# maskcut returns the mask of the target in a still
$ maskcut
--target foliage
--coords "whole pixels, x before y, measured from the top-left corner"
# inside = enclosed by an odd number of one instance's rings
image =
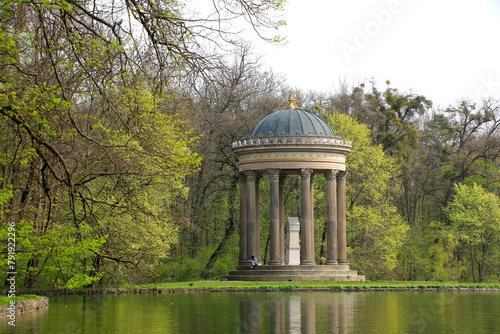
[[[432,102],[423,96],[411,94],[405,94],[401,93],[396,89],[389,87],[390,82],[387,82],[388,87],[382,95],[373,85],[372,92],[367,95],[367,99],[371,105],[371,107],[376,109],[379,115],[376,127],[376,131],[374,138],[376,143],[380,143],[385,151],[391,154],[399,154],[403,159],[408,159],[411,153],[411,149],[417,147],[417,138],[418,132],[414,127],[412,118],[416,115],[420,114],[424,114],[426,110],[432,106]]]
[[[435,237],[438,241],[431,245],[428,251],[430,262],[430,280],[447,281],[459,281],[465,268],[462,262],[456,260],[455,251],[459,245],[459,240],[455,233],[446,229],[439,229],[439,226]]]
[[[190,91],[189,100],[193,106],[190,116],[195,127],[195,133],[203,136],[196,150],[203,159],[199,170],[190,180],[192,189],[189,199],[190,214],[189,221],[182,229],[179,249],[183,255],[194,258],[208,250],[212,252],[206,260],[201,273],[201,278],[216,277],[226,273],[237,263],[238,255],[237,235],[239,214],[238,180],[240,176],[237,164],[237,158],[232,151],[232,143],[246,136],[259,119],[278,108],[281,102],[277,97],[280,86],[279,78],[271,72],[261,70],[256,57],[250,53],[250,46],[244,46],[234,51],[234,58],[225,66],[224,70],[201,82]]]
[[[494,194],[486,192],[483,188],[477,185],[469,186],[462,184],[455,185],[455,197],[445,210],[452,224],[448,229],[452,231],[462,243],[463,247],[462,251],[470,266],[473,281],[484,282],[493,268],[498,268],[499,262],[492,261],[494,253],[500,250],[500,199]]]
[[[9,188],[0,188],[0,214],[4,214],[8,213],[8,211],[3,209],[4,205],[12,198],[12,191],[9,186]],[[4,180],[0,178],[0,183]]]
[[[390,82],[386,81],[387,87],[382,93],[377,87],[375,80],[370,80],[371,90],[363,83],[349,90],[345,82],[341,84],[340,91],[337,95],[331,98],[331,109],[340,113],[352,115],[358,122],[366,125],[371,132],[373,143],[381,145],[384,152],[395,156],[402,161],[406,160],[410,157],[417,145],[418,132],[414,118],[423,114],[432,106],[432,102],[421,95],[401,92],[395,88],[390,88]]]
[[[0,196],[1,241],[7,237],[7,222],[16,222],[17,260],[16,269],[21,287],[82,287],[180,278],[219,277],[235,265],[237,258],[238,202],[237,189],[239,170],[230,144],[246,136],[258,120],[283,106],[290,91],[281,76],[261,69],[259,59],[251,54],[251,47],[239,41],[237,24],[246,22],[266,40],[282,41],[272,30],[284,24],[279,16],[286,1],[278,0],[212,2],[212,13],[197,13],[184,1],[133,2],[120,0],[110,3],[66,1],[4,1],[0,7]],[[500,102],[489,98],[480,104],[465,100],[445,109],[434,108],[426,97],[390,87],[379,91],[373,79],[368,87],[362,83],[351,88],[343,84],[336,93],[294,91],[300,104],[328,120],[338,135],[355,144],[347,160],[348,230],[349,262],[372,278],[495,281],[500,277],[497,211],[500,188]],[[300,188],[296,178],[290,176],[285,183],[285,214],[300,212]],[[324,216],[316,216],[318,259],[324,257]],[[324,212],[324,179],[319,177],[315,184],[315,208]],[[261,232],[262,261],[266,260],[269,235]],[[265,230],[268,224],[268,205],[261,205],[261,228]],[[261,186],[261,204],[267,201],[268,188]]]
[[[392,206],[381,207],[376,210],[369,206],[354,206],[350,212],[348,222],[350,223],[348,253],[350,261],[356,269],[358,268],[371,279],[379,279],[394,276],[392,273],[398,265],[398,256],[406,239],[408,227],[398,214],[396,208]]]
[[[198,280],[202,275],[207,262],[209,261],[217,247],[217,244],[213,244],[209,246],[201,248],[196,256],[185,255],[173,256],[167,260],[162,267],[162,271],[159,273],[159,277],[154,281],[187,281]],[[238,252],[238,238],[234,236],[229,239],[228,249],[217,258],[211,268],[209,275],[210,279],[219,279],[224,275],[225,275],[236,267],[238,260],[237,256]]]
[[[78,287],[119,282],[125,279],[132,282],[152,279],[179,239],[179,230],[187,221],[181,203],[187,199],[189,189],[184,179],[200,166],[200,158],[193,150],[199,139],[192,131],[186,108],[179,103],[179,90],[208,68],[225,68],[214,50],[221,51],[227,43],[234,45],[230,23],[243,17],[256,30],[277,27],[283,23],[272,13],[281,11],[284,1],[237,1],[230,5],[224,1],[213,4],[220,21],[195,16],[182,1],[137,2],[121,1],[110,3],[65,1],[54,2],[5,1],[0,8],[0,128],[3,136],[0,142],[0,167],[2,211],[2,241],[6,234],[6,221],[16,221],[19,259],[16,264],[20,284],[30,288],[39,286]],[[212,33],[225,38],[224,43],[212,44]]]
[[[409,226],[408,237],[404,246],[398,257],[397,277],[410,280],[433,279],[473,280],[470,263],[465,260],[466,250],[463,243],[451,229],[443,229],[455,225],[444,210],[454,198],[454,184],[461,183],[471,186],[476,182],[489,192],[499,195],[500,148],[499,141],[500,114],[499,101],[488,98],[479,104],[465,100],[445,108],[430,109],[431,103],[424,97],[414,93],[406,94],[389,87],[383,92],[376,88],[373,79],[369,88],[363,83],[351,87],[341,82],[336,94],[313,93],[310,98],[320,111],[328,113],[332,110],[352,116],[372,130],[372,142],[383,145],[385,153],[396,158],[401,165],[390,183],[398,195],[385,198],[389,205],[396,205],[398,213],[403,217]],[[500,276],[498,266],[492,265],[487,280],[497,281]],[[494,250],[489,258],[492,263],[498,263],[498,254]],[[387,141],[392,138],[403,141]],[[367,173],[365,179],[372,179]]]

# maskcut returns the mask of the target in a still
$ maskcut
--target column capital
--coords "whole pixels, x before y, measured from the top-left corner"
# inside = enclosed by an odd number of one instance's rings
[[[301,169],[300,171],[301,179],[304,180],[310,180],[311,178],[312,172],[313,174],[313,169]]]
[[[331,170],[325,170],[324,172],[325,178],[329,181],[335,181],[339,172],[338,170],[333,170],[333,169]]]
[[[340,182],[344,182],[346,181],[347,171],[339,171],[337,175],[337,181]]]
[[[280,177],[280,169],[267,169],[267,171],[269,175],[269,179],[275,181],[279,181]]]
[[[260,173],[257,172],[252,170],[247,170],[249,171],[245,171],[246,179],[248,181],[258,182],[260,178]]]
[[[246,176],[244,172],[240,172],[238,177],[238,181],[240,184],[248,182],[247,181]]]

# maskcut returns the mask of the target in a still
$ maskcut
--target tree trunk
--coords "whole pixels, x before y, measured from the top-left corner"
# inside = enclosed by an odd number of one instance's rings
[[[473,282],[476,283],[475,275],[474,262],[473,248],[471,247],[473,247],[471,244],[470,248],[471,256],[471,269],[473,278]]]
[[[322,234],[322,240],[320,248],[320,256],[321,264],[325,264],[324,263],[323,259],[326,259],[326,249],[325,245],[326,245],[327,234],[326,221],[325,223]]]
[[[267,260],[269,247],[270,239],[270,235],[269,235],[266,242],[264,257],[262,260],[264,265],[267,264]]]
[[[27,276],[25,280],[25,285],[27,289],[33,289],[34,285],[35,282],[38,275],[39,261],[39,257],[33,257],[28,261],[27,266]]]
[[[226,247],[231,237],[234,233],[236,229],[236,223],[237,209],[235,204],[237,193],[237,177],[232,177],[231,184],[229,194],[229,218],[227,227],[224,235],[218,246],[206,264],[202,271],[201,276],[202,279],[207,279],[210,275],[213,266]]]

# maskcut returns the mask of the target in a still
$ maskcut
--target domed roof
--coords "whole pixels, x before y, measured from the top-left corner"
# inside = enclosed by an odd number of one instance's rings
[[[252,138],[272,136],[309,136],[332,137],[337,137],[327,123],[315,114],[301,109],[290,108],[283,110],[279,110],[272,113],[263,118],[254,128],[248,138]]]

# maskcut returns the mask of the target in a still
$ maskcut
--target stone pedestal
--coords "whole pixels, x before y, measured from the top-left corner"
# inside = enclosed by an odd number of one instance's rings
[[[299,221],[297,217],[288,217],[287,232],[287,237],[288,235],[286,246],[286,260],[285,265],[300,265],[300,246],[299,239],[300,225]]]

